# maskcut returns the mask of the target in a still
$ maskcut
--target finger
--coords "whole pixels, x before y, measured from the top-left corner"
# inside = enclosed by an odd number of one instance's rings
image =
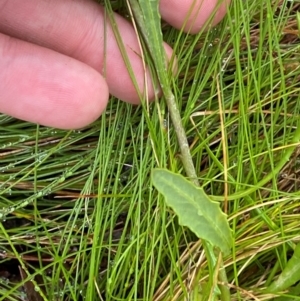
[[[89,66],[69,57],[45,48],[0,34],[0,111],[17,118],[44,125],[65,129],[80,128],[94,121],[102,112],[106,107],[108,96],[108,88],[105,81],[99,73]]]
[[[110,23],[105,21],[104,11],[102,7],[93,1],[87,0],[54,0],[50,1],[30,0],[20,2],[19,0],[0,0],[0,31],[8,35],[34,43],[51,49],[72,57],[85,63],[92,67],[106,77],[110,92],[115,96],[132,103],[139,103],[139,98],[125,63]],[[145,87],[145,82],[144,77],[145,71],[143,66],[138,43],[133,27],[124,19],[117,15],[114,16],[130,63],[134,72],[139,89],[143,91]],[[146,80],[149,90],[149,97],[152,98],[155,92],[151,83],[151,78],[148,71],[146,73]],[[166,46],[166,49],[170,56],[171,51],[170,47]]]
[[[230,3],[230,0],[184,0],[186,1],[178,0],[160,0],[160,9],[162,18],[170,24],[176,28],[181,29],[184,24],[184,29],[186,32],[195,33],[199,32],[213,14],[212,22],[209,25],[215,25],[222,20],[226,13],[228,7]]]

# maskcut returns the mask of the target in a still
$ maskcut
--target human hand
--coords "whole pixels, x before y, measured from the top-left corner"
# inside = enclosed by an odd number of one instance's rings
[[[138,103],[139,99],[123,60],[112,30],[109,24],[104,25],[104,9],[96,3],[90,0],[29,0],[25,1],[13,0],[0,0],[0,112],[25,120],[43,125],[65,129],[71,129],[83,127],[98,118],[104,110],[107,104],[109,93],[127,102]],[[144,71],[136,35],[131,24],[116,14],[116,21],[131,64],[140,89],[144,88]],[[197,0],[193,12],[186,24],[185,30],[194,33],[198,32],[205,23],[217,6],[218,10],[214,16],[213,25],[217,24],[224,16],[230,0],[223,0],[220,6],[217,0]],[[160,10],[162,18],[176,28],[181,28],[194,0],[160,0]],[[150,99],[154,97],[155,92],[152,87],[150,74],[147,75]],[[164,46],[169,57],[172,53],[172,49],[166,43]],[[103,76],[104,65],[106,70],[105,80]],[[106,29],[106,49],[104,43]]]

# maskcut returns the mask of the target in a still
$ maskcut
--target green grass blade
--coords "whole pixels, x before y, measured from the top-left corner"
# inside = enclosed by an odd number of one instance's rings
[[[186,226],[199,237],[209,242],[214,246],[219,247],[224,254],[229,254],[232,244],[232,236],[230,228],[228,224],[226,216],[221,210],[217,202],[211,201],[202,189],[198,188],[181,176],[166,170],[160,169],[155,169],[152,173],[152,177],[153,183],[157,190],[164,195],[167,204],[175,211],[179,218],[179,222],[182,226]]]
[[[271,293],[282,291],[289,288],[290,287],[300,280],[300,244],[298,244],[295,249],[294,253],[292,257],[288,262],[286,266],[278,278],[268,287],[267,291]]]
[[[300,284],[296,285],[298,286],[292,287],[289,291],[289,292],[284,295],[274,299],[273,301],[299,301],[300,299]]]

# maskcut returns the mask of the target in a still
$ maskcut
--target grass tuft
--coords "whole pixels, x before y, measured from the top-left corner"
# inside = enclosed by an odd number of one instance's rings
[[[159,165],[178,173],[183,171],[175,135],[165,103],[161,101],[151,104],[148,108],[130,106],[112,98],[105,113],[92,125],[77,131],[65,131],[41,127],[0,115],[0,208],[14,208],[0,224],[0,300],[192,300],[201,300],[215,278],[212,257],[206,256],[201,242],[185,228],[179,226],[177,218],[154,189],[150,180],[151,170]],[[229,283],[221,283],[230,288],[231,300],[300,300],[299,284],[275,294],[266,294],[265,289],[282,273],[300,238],[300,197],[299,190],[300,118],[300,76],[299,1],[269,0],[237,1],[233,3],[227,16],[218,27],[197,35],[186,35],[163,24],[164,39],[174,48],[178,58],[178,76],[170,78],[179,107],[199,180],[205,191],[221,204],[228,217],[235,241],[231,254],[223,259]],[[125,1],[110,1],[112,9],[126,15],[127,10]],[[26,207],[16,208],[25,201],[30,202]]]

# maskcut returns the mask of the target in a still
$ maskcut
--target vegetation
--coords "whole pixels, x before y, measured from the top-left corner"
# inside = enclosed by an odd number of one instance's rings
[[[180,111],[192,158],[201,187],[212,200],[219,202],[221,208],[227,215],[234,242],[230,252],[221,259],[215,251],[186,227],[180,225],[178,217],[154,187],[151,176],[154,168],[159,167],[187,177],[183,167],[176,136],[164,98],[149,105],[134,107],[112,98],[106,111],[94,124],[77,131],[65,131],[38,126],[0,115],[0,204],[2,219],[0,226],[0,300],[156,300],[265,300],[288,301],[300,300],[299,270],[300,212],[299,176],[300,106],[299,98],[300,86],[300,2],[283,0],[235,0],[222,24],[215,28],[194,36],[184,34],[163,23],[163,37],[175,50],[178,60],[178,76],[168,75]],[[126,1],[107,1],[108,16],[112,10],[128,16]],[[229,288],[230,298],[224,291],[224,287]],[[150,57],[146,50],[145,59],[150,62]]]

